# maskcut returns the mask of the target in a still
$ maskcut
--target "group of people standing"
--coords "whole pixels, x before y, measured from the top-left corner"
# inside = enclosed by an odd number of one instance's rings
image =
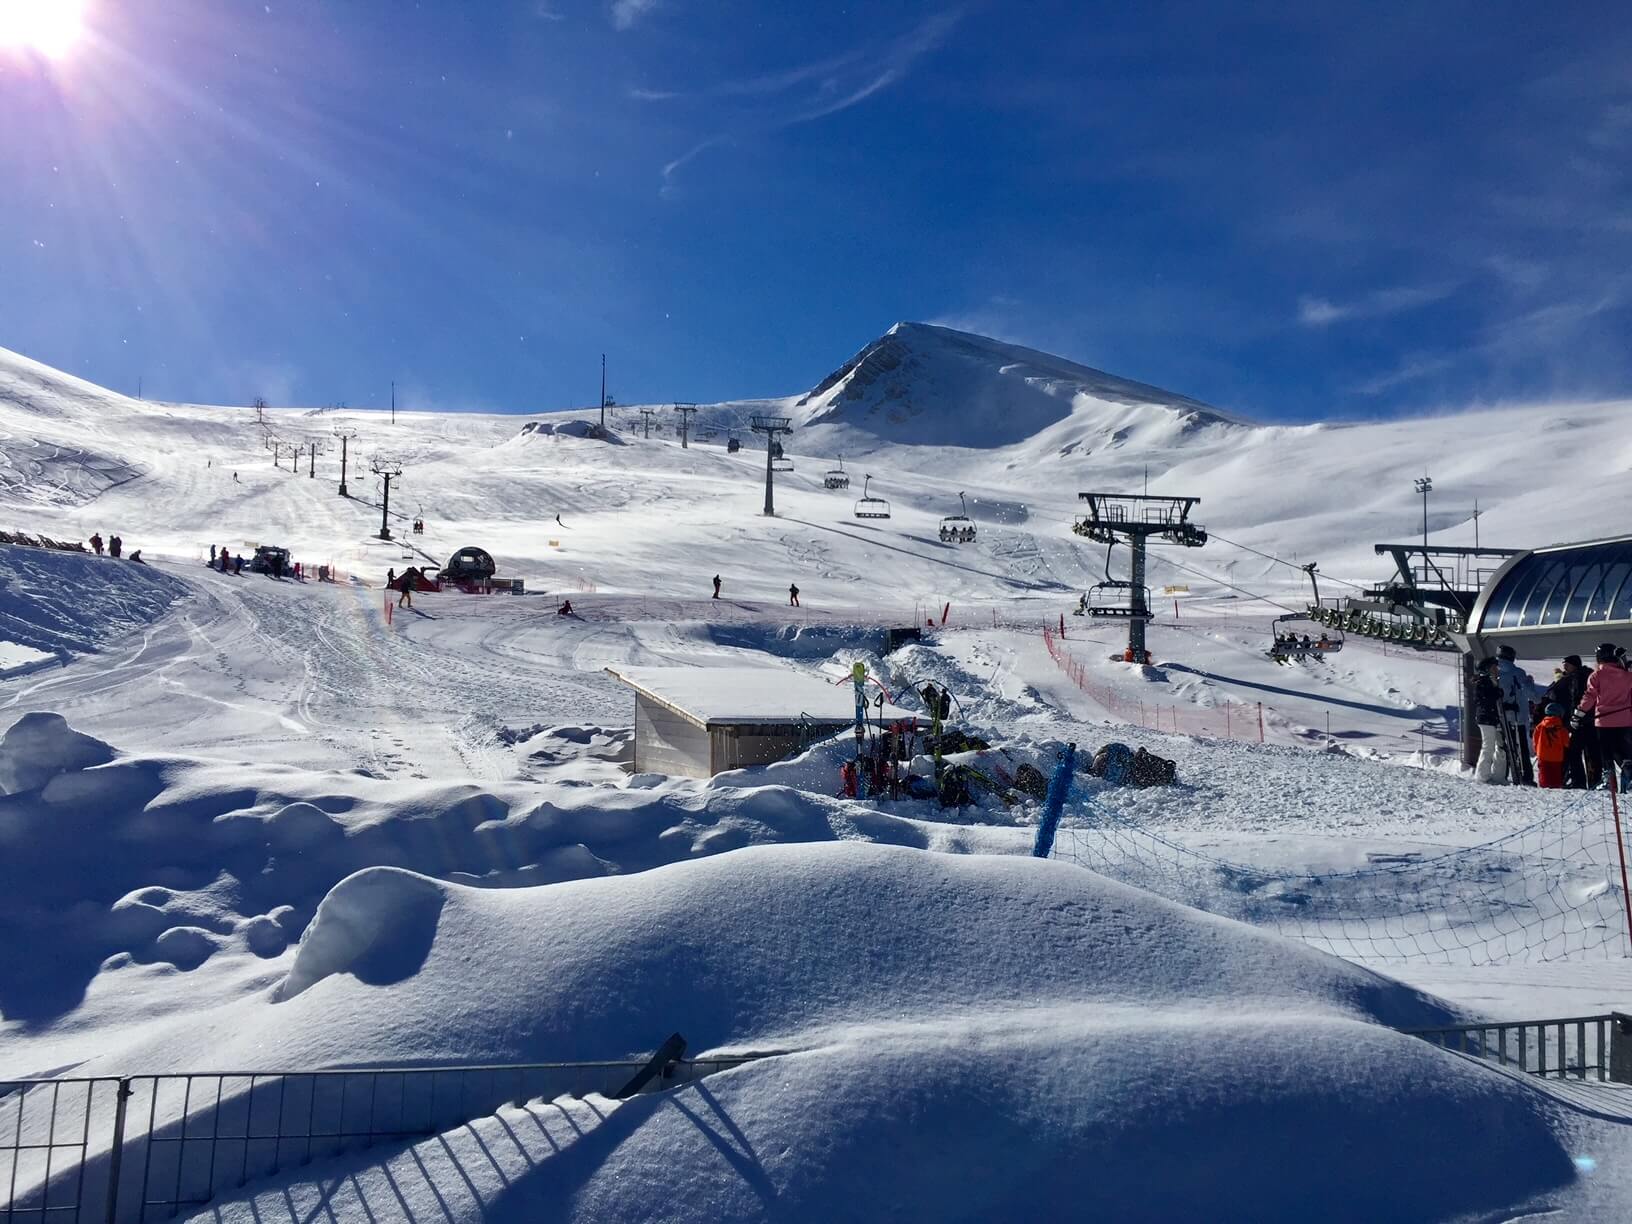
[[[121,537],[117,535],[111,535],[104,546],[103,537],[99,533],[93,533],[89,540],[90,545],[96,556],[103,556],[105,549],[107,555],[115,559],[123,557],[123,542]],[[144,564],[140,548],[129,553],[128,560],[140,564]]]
[[[1475,771],[1476,781],[1492,784],[1511,783],[1553,788],[1595,789],[1607,775],[1624,791],[1632,758],[1632,673],[1623,650],[1607,642],[1595,651],[1595,667],[1587,668],[1578,655],[1566,656],[1539,700],[1531,700],[1535,682],[1518,666],[1514,649],[1507,645],[1478,665],[1474,697],[1475,719],[1480,731],[1481,749]]]

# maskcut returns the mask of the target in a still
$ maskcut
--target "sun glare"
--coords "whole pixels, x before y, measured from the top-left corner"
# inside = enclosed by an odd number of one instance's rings
[[[60,59],[71,50],[81,33],[84,4],[82,0],[0,0],[0,50],[30,50],[51,59]]]

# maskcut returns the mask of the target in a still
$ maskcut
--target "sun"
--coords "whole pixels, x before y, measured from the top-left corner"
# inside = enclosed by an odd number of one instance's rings
[[[60,59],[69,53],[82,31],[84,0],[0,0],[0,50],[13,49],[30,50],[51,59]]]

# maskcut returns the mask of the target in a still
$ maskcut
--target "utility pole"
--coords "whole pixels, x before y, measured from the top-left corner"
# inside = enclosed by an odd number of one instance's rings
[[[750,427],[753,432],[764,434],[767,438],[767,455],[764,515],[774,517],[774,464],[778,435],[790,432],[792,425],[791,418],[757,415],[750,418]]]
[[[346,478],[347,468],[347,450],[349,441],[357,436],[357,432],[354,428],[342,427],[337,426],[333,431],[334,435],[340,440],[342,451],[342,467],[338,492],[341,497],[349,497]]]
[[[603,352],[601,356],[601,381],[600,404],[600,427],[604,433],[606,425],[605,415],[606,403],[606,356]]]
[[[392,535],[388,523],[391,480],[402,477],[403,467],[399,460],[377,455],[371,459],[370,470],[384,481],[384,495],[382,501],[382,523],[378,536],[381,540],[392,540]]]
[[[298,462],[304,449],[304,444],[296,444],[293,449],[293,460],[291,468],[291,474],[298,474]]]
[[[284,444],[275,438],[268,438],[268,444],[269,448],[272,452],[275,466],[281,467],[281,456]]]
[[[686,404],[678,403],[673,406],[677,412],[681,414],[681,427],[682,449],[689,449],[689,417],[698,410],[696,404]]]
[[[1475,541],[1474,546],[1476,550],[1479,548],[1479,520],[1481,513],[1477,499],[1476,498],[1472,515],[1474,530]]]
[[[645,439],[650,440],[651,423],[653,415],[653,410],[648,408],[643,408],[639,410],[641,414],[643,422]]]
[[[1430,477],[1425,473],[1424,477],[1416,479],[1415,484],[1416,491],[1422,495],[1423,503],[1423,543],[1425,552],[1428,547],[1428,496],[1433,487]]]
[[[143,399],[143,381],[141,376],[139,376],[138,383],[138,400]]]
[[[309,478],[315,478],[315,457],[320,448],[320,443],[315,439],[308,443],[309,465]]]
[[[395,425],[395,414],[396,410],[395,393],[395,384],[393,379],[391,385],[391,423]]]

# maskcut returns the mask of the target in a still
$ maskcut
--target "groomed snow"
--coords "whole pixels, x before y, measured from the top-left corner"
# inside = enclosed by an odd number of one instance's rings
[[[787,724],[805,718],[827,722],[854,721],[854,687],[848,676],[826,677],[780,667],[691,667],[608,667],[607,673],[704,727],[729,724]],[[868,718],[895,721],[914,718],[914,713],[887,701],[881,709],[870,704]],[[878,693],[870,685],[867,691],[869,703]]]

